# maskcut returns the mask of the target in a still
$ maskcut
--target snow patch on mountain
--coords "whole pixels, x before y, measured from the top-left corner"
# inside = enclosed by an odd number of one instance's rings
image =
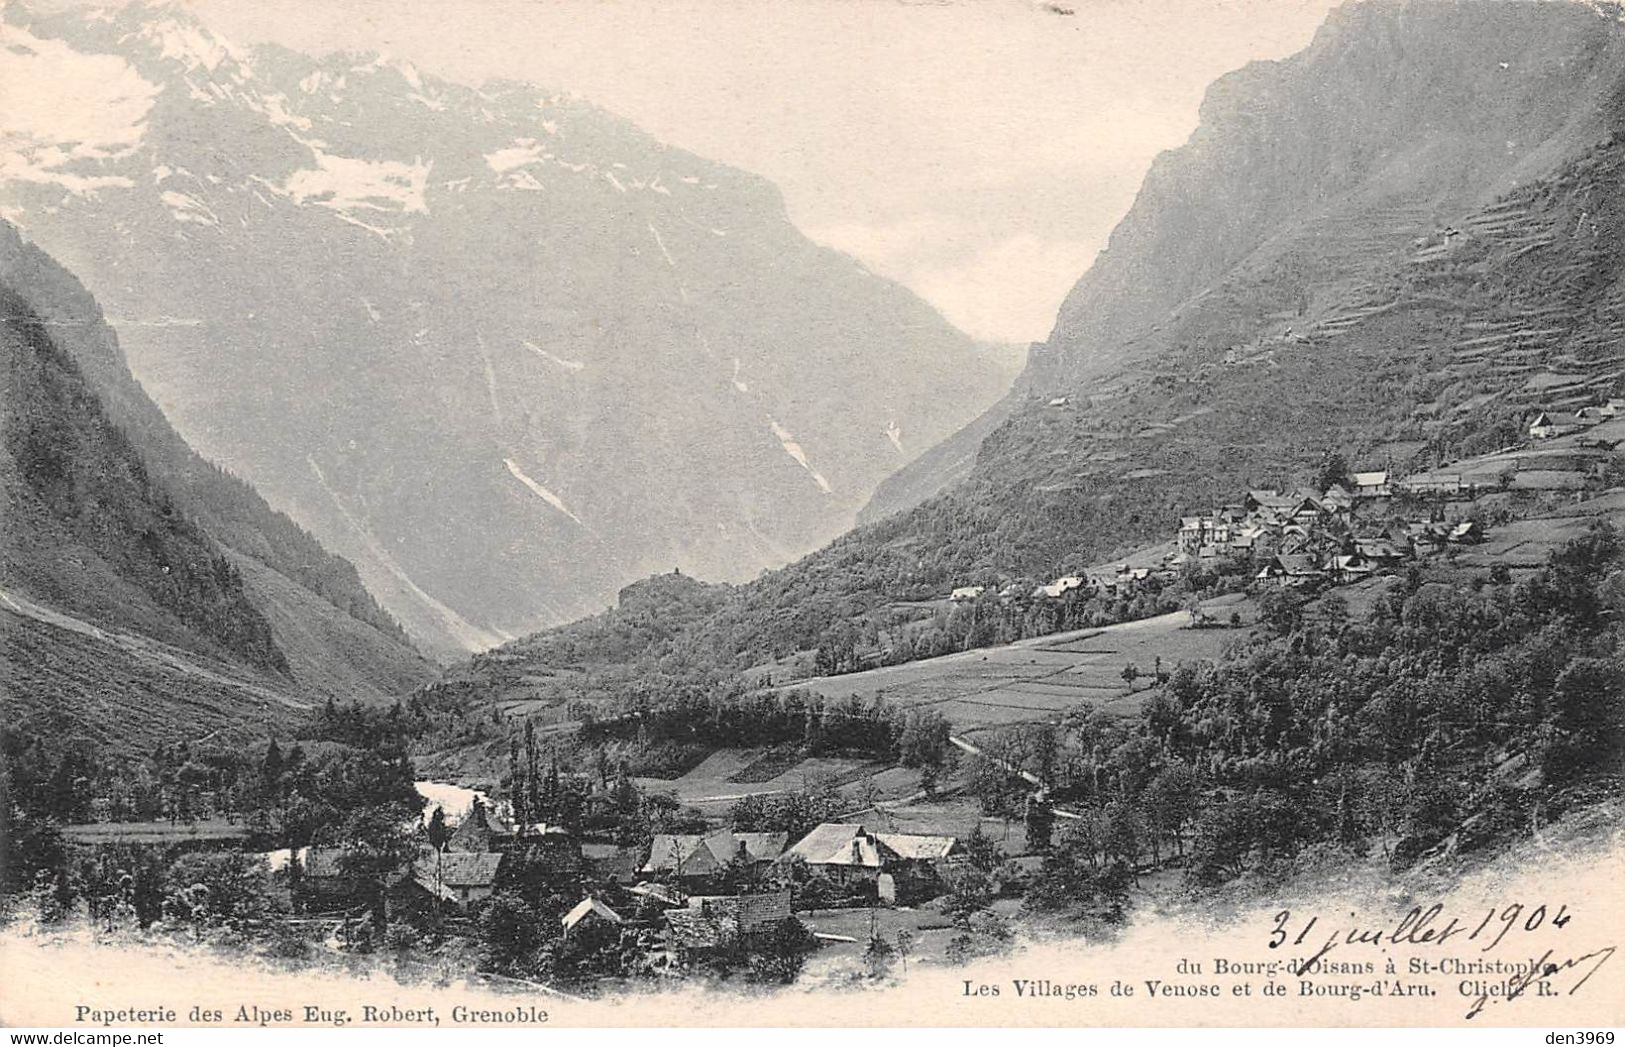
[[[188,19],[175,18],[147,24],[138,33],[139,38],[155,45],[162,58],[178,62],[190,69],[201,68],[212,73],[228,60],[234,62],[245,77],[253,76],[244,55],[230,44]]]
[[[504,174],[515,169],[529,164],[543,162],[545,156],[541,146],[532,139],[522,138],[517,140],[510,146],[484,154],[484,159],[492,171],[498,174]]]
[[[432,165],[419,159],[411,163],[346,157],[328,153],[311,146],[317,168],[296,170],[289,178],[283,189],[299,204],[309,203],[345,213],[360,210],[379,212],[397,211],[404,214],[428,214],[426,194],[428,176]]]
[[[652,223],[646,223],[646,224],[667,264],[675,270],[676,264],[670,252],[667,248],[661,235]]]
[[[904,452],[902,441],[902,432],[894,418],[889,422],[884,434],[899,453]]]
[[[106,173],[102,165],[130,154],[144,139],[147,117],[161,88],[143,79],[129,62],[116,55],[85,55],[59,41],[38,38],[19,27],[0,23],[0,98],[4,98],[4,134],[0,136],[0,181],[55,184],[75,195],[88,195],[101,189],[134,186],[128,177]]]
[[[527,340],[521,343],[529,350],[554,364],[572,372],[580,372],[586,367],[585,363],[581,361],[563,358],[548,351]]]
[[[220,222],[214,211],[194,197],[184,193],[173,191],[165,191],[160,194],[160,201],[168,207],[172,216],[177,222],[197,224],[207,226],[217,226]]]
[[[482,365],[482,370],[490,408],[494,418],[500,423],[504,417],[498,400],[495,371],[490,357],[482,336],[476,332],[476,343],[478,352]]]
[[[512,458],[504,458],[503,461],[511,475],[545,502],[580,526],[586,526],[559,496],[526,474]]]
[[[827,494],[832,493],[832,487],[828,482],[811,464],[803,449],[793,436],[774,419],[770,415],[768,419],[771,430],[789,456],[797,462],[813,479],[822,491]]]
[[[257,109],[264,114],[272,125],[297,128],[302,131],[310,131],[313,126],[311,119],[288,112],[286,105],[287,99],[278,93],[263,96]]]

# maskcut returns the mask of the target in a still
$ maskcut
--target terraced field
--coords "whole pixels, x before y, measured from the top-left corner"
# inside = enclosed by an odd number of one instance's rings
[[[802,680],[786,686],[807,689],[828,698],[877,697],[907,707],[931,706],[940,711],[960,734],[1019,723],[1055,720],[1080,706],[1097,706],[1124,717],[1136,714],[1148,687],[1144,677],[1131,689],[1121,675],[1130,662],[1148,677],[1158,657],[1169,668],[1184,660],[1216,658],[1233,629],[1189,629],[1189,614],[1177,612],[1139,621],[1036,638],[996,648],[980,649],[858,673]],[[1250,625],[1256,611],[1238,596],[1228,596],[1203,605],[1208,614],[1222,621],[1237,610]]]

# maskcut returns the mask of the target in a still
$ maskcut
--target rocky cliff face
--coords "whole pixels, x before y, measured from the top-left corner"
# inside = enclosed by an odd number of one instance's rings
[[[1203,105],[1199,129],[1185,146],[1159,157],[1105,251],[1067,297],[1048,342],[1035,352],[1028,383],[1038,393],[1078,391],[1088,381],[1188,342],[1222,347],[1309,321],[1333,308],[1349,285],[1402,257],[1413,240],[1545,173],[1599,138],[1616,118],[1621,52],[1618,23],[1581,4],[1431,0],[1376,0],[1336,9],[1306,51],[1284,61],[1251,65],[1213,84]]]
[[[74,128],[29,124],[0,168],[0,205],[85,279],[113,317],[137,375],[185,437],[358,566],[368,586],[413,635],[440,649],[473,648],[607,604],[626,580],[674,567],[705,577],[736,581],[807,551],[846,528],[880,479],[978,414],[1005,390],[1000,365],[911,294],[799,236],[768,183],[666,147],[604,111],[523,85],[459,87],[377,58],[237,51],[176,9],[136,6],[108,15],[31,16],[11,5],[3,29],[13,58],[55,75],[78,68],[117,90],[91,107],[90,92],[69,94]]]
[[[1508,222],[1493,218],[1500,200],[1557,177],[1610,140],[1620,125],[1625,42],[1617,12],[1577,3],[1372,0],[1335,10],[1308,49],[1284,61],[1253,64],[1213,84],[1190,142],[1155,161],[1130,212],[1063,304],[1050,338],[1034,347],[1017,386],[1011,431],[985,442],[986,419],[910,466],[881,493],[907,490],[912,496],[872,506],[866,518],[916,505],[971,472],[962,465],[982,455],[981,472],[1026,475],[1039,465],[1010,459],[1011,447],[1036,454],[1057,429],[1076,437],[1183,418],[1178,408],[1161,417],[1123,418],[1131,391],[1159,382],[1151,407],[1160,417],[1172,386],[1196,379],[1228,389],[1231,379],[1275,381],[1256,371],[1207,374],[1230,360],[1273,360],[1274,347],[1316,347],[1327,374],[1348,374],[1341,365],[1384,323],[1383,342],[1395,336],[1393,313],[1414,308],[1397,287],[1410,280],[1421,244],[1436,243],[1432,260],[1467,243],[1458,236],[1469,221],[1512,244],[1574,260],[1575,244],[1566,236],[1548,245],[1515,242]],[[1254,440],[1265,470],[1279,471],[1296,452],[1340,439],[1296,426]],[[1476,294],[1499,278],[1462,269],[1449,289],[1463,310],[1491,308]],[[1407,423],[1393,430],[1414,444],[1406,404],[1393,403]],[[1421,303],[1448,315],[1452,300],[1424,298]],[[1598,183],[1590,191],[1611,198],[1618,190]],[[1305,397],[1310,391],[1283,386],[1277,393]],[[1427,371],[1429,360],[1418,354],[1410,362]],[[1434,336],[1418,329],[1418,350]],[[1059,468],[1086,468],[1067,458]]]

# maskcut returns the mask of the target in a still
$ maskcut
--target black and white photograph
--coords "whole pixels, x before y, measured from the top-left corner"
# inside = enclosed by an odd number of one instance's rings
[[[1523,1028],[1601,1047],[1625,1014],[1625,412],[1625,5],[1581,0],[0,0],[0,1026],[47,1031],[836,1027]]]

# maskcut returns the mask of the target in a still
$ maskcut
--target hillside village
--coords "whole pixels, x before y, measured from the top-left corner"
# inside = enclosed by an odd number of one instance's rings
[[[1194,565],[1214,565],[1233,572],[1245,568],[1251,591],[1322,584],[1348,584],[1484,540],[1487,522],[1475,508],[1485,496],[1516,490],[1578,490],[1587,486],[1587,473],[1561,469],[1558,476],[1518,478],[1528,465],[1501,453],[1403,476],[1381,469],[1346,472],[1319,490],[1249,490],[1235,502],[1181,518],[1167,550],[1156,560],[1110,564],[1061,576],[1028,591],[1012,585],[997,591],[1000,602],[1123,595],[1172,584]],[[1588,431],[1625,413],[1625,398],[1611,398],[1600,404],[1570,411],[1540,410],[1527,425],[1528,448]],[[987,597],[987,586],[961,586],[950,592],[949,602],[960,604]],[[1575,448],[1609,452],[1621,441],[1577,438]],[[1592,480],[1602,478],[1600,461],[1588,464]]]

